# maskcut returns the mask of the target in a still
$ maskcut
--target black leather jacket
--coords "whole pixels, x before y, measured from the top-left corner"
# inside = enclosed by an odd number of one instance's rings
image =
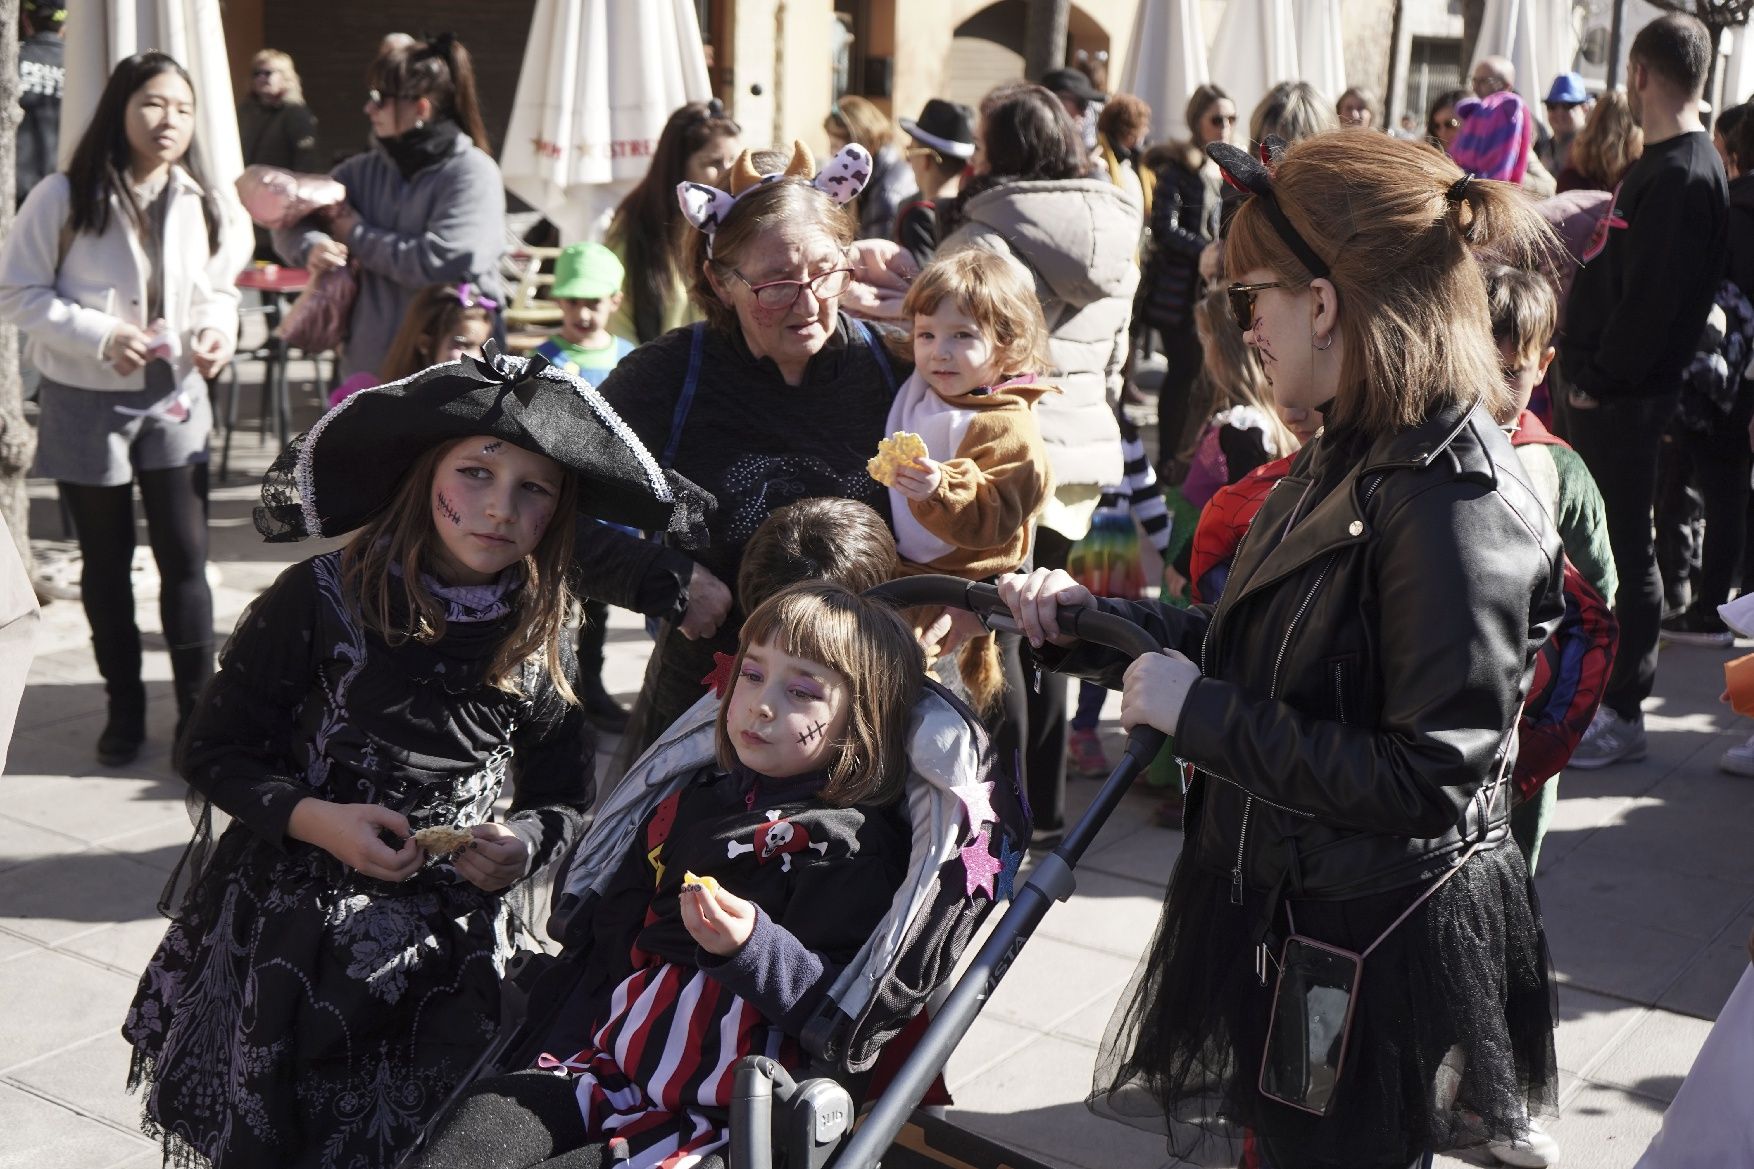
[[[1312,899],[1349,899],[1420,882],[1445,871],[1473,841],[1500,842],[1508,832],[1509,785],[1487,797],[1516,743],[1511,730],[1528,689],[1534,655],[1563,614],[1561,543],[1502,431],[1484,411],[1450,407],[1417,427],[1375,441],[1348,466],[1321,472],[1327,439],[1311,444],[1269,496],[1245,536],[1218,606],[1179,610],[1154,604],[1105,601],[1102,606],[1139,622],[1202,667],[1180,718],[1175,749],[1196,771],[1186,824],[1192,861],[1254,890]],[[1063,666],[1118,686],[1121,666],[1111,653],[1080,648]],[[1318,500],[1312,486],[1339,482]]]

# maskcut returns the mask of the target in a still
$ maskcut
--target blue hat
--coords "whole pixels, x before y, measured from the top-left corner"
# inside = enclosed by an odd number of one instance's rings
[[[1586,90],[1582,77],[1577,72],[1565,72],[1556,77],[1545,100],[1545,105],[1582,105],[1589,101],[1589,95]]]

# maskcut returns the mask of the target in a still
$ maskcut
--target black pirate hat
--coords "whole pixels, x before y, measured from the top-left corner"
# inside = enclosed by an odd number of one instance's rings
[[[687,546],[696,543],[715,501],[697,486],[660,466],[631,429],[595,390],[538,358],[499,355],[490,346],[486,360],[467,357],[425,370],[404,380],[354,393],[289,445],[266,474],[254,522],[265,539],[274,542],[341,535],[367,523],[390,502],[411,465],[435,445],[475,435],[492,436],[546,456],[580,477],[579,510],[600,520],[674,535]]]

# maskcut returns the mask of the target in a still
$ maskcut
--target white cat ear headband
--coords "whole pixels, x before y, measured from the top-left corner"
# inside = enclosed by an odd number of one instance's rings
[[[712,254],[713,237],[735,203],[745,194],[763,185],[789,178],[805,179],[839,205],[847,204],[863,190],[871,175],[872,158],[868,150],[856,143],[849,143],[818,174],[808,148],[800,141],[794,141],[792,157],[784,171],[763,175],[755,171],[749,150],[743,151],[732,168],[729,191],[698,183],[685,181],[677,185],[677,195],[684,217],[695,227],[708,236],[708,257]]]

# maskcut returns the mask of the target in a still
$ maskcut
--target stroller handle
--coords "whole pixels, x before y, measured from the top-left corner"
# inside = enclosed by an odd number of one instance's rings
[[[980,615],[987,628],[1013,632],[1018,630],[996,586],[946,575],[925,575],[895,579],[868,590],[866,594],[901,607],[935,605],[966,610]],[[1147,631],[1125,618],[1089,607],[1067,607],[1059,610],[1059,620],[1066,631],[1087,642],[1102,645],[1134,657],[1156,652],[1162,648]]]

